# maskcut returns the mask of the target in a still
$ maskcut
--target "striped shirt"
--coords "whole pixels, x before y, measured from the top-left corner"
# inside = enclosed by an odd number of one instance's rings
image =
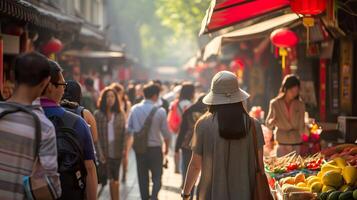
[[[0,199],[24,199],[23,177],[31,175],[34,162],[35,129],[34,119],[28,114],[21,112],[11,114],[7,115],[0,119]],[[53,183],[55,184],[56,196],[59,197],[61,193],[59,175],[57,172],[57,151],[55,130],[53,125],[46,117],[43,111],[39,106],[33,109],[39,118],[41,123],[41,141],[39,149],[39,158],[41,167],[37,175],[40,176],[45,174],[51,178]],[[4,108],[0,108],[0,113],[2,112]]]

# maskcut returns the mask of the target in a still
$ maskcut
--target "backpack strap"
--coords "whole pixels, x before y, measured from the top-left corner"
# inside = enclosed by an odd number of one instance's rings
[[[3,107],[13,107],[10,109],[6,109],[1,113],[0,114],[0,119],[6,115],[9,114],[19,112],[23,112],[33,117],[35,124],[35,137],[34,154],[35,159],[39,153],[39,148],[41,140],[41,124],[38,116],[31,110],[37,107],[33,106],[25,106],[17,103],[7,102],[0,102],[0,106]]]
[[[180,105],[181,101],[178,101],[177,106],[179,112],[182,117],[183,113],[183,107],[182,109]]]
[[[75,113],[83,118],[84,116],[83,117],[83,112],[85,108],[84,107],[79,105],[75,110]]]

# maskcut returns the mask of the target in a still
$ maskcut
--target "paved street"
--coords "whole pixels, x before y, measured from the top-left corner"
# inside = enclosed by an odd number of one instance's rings
[[[169,156],[169,169],[164,169],[163,178],[162,188],[159,194],[159,200],[173,200],[180,199],[180,195],[181,189],[180,190],[181,180],[181,176],[174,173],[174,164],[173,157]],[[137,179],[136,164],[134,151],[130,152],[128,172],[127,177],[127,181],[125,184],[121,183],[120,188],[120,196],[121,196],[120,200],[140,200],[140,196],[139,187]],[[99,199],[104,200],[110,199],[109,187],[110,186],[106,185]]]

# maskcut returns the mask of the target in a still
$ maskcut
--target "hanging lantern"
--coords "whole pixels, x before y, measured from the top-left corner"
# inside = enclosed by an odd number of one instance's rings
[[[58,39],[54,38],[51,38],[47,43],[42,46],[42,53],[43,53],[48,56],[49,55],[56,53],[62,50],[63,46],[62,42]]]
[[[286,57],[288,54],[287,48],[290,48],[294,46],[298,43],[298,38],[296,34],[292,31],[289,29],[285,28],[281,28],[276,30],[271,33],[270,38],[271,42],[277,47],[279,48],[279,54],[282,58],[282,68],[284,72],[286,64]]]
[[[307,30],[307,48],[308,50],[310,36],[309,35],[309,28],[313,26],[314,26],[314,20],[313,16],[316,15],[321,14],[326,8],[326,2],[328,0],[290,0],[290,5],[293,12],[303,15],[303,23]]]
[[[296,34],[294,32],[287,28],[279,28],[281,29],[274,30],[271,34],[270,38],[273,44],[278,47],[281,48],[287,48],[295,46],[298,42],[298,38]]]

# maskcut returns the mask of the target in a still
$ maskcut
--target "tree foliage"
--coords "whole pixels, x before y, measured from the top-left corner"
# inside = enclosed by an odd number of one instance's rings
[[[190,39],[197,39],[199,30],[200,28],[201,22],[204,17],[206,9],[209,7],[210,0],[173,0],[175,1],[169,0],[156,0],[156,8],[157,6],[156,15],[161,19],[162,25],[169,28],[173,30],[175,34],[175,37],[187,37]]]
[[[127,46],[125,50],[142,60],[143,64],[150,67],[157,65],[181,65],[188,57],[193,55],[197,48],[197,40],[198,34],[202,20],[209,5],[210,0],[110,0],[112,6],[111,11],[115,20],[112,22],[116,27],[116,31],[113,31],[113,36],[118,38],[116,39]]]

